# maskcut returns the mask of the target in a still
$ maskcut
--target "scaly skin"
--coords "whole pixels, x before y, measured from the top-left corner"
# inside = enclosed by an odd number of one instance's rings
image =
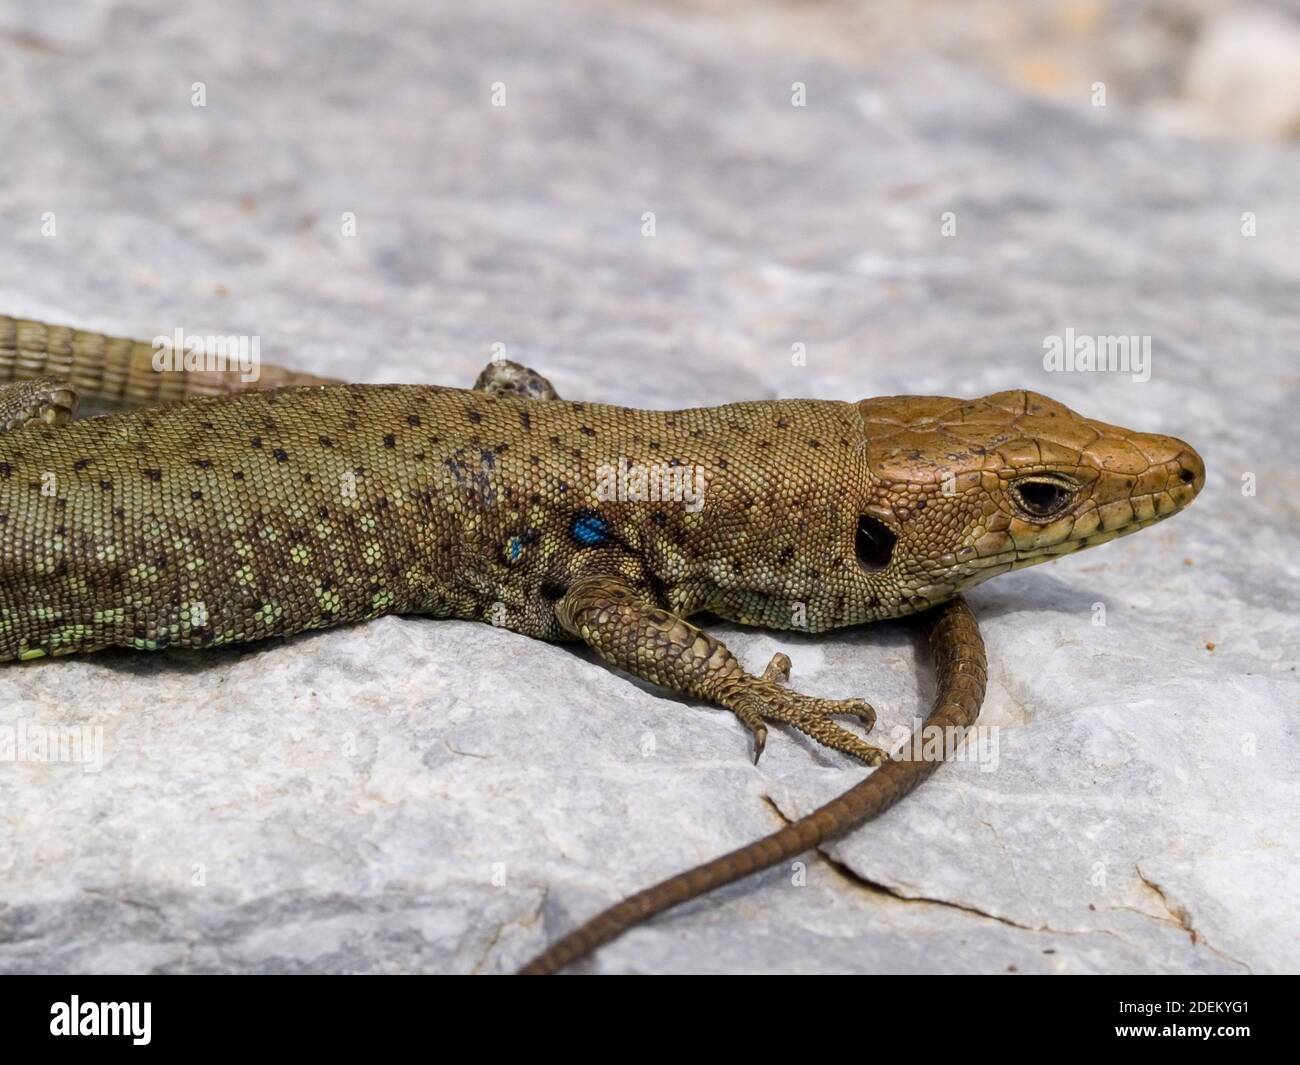
[[[0,422],[14,430],[0,437],[0,662],[105,648],[201,647],[279,635],[397,612],[487,620],[538,639],[581,639],[629,673],[731,709],[754,736],[756,758],[771,720],[782,722],[881,769],[842,800],[781,835],[633,898],[613,919],[605,915],[535,963],[540,970],[566,963],[644,915],[786,856],[790,847],[877,813],[920,780],[933,764],[897,762],[831,718],[847,715],[871,727],[875,711],[860,699],[815,699],[782,687],[790,662],[779,654],[761,677],[747,674],[726,647],[685,620],[704,610],[744,624],[815,631],[925,611],[992,576],[1125,535],[1183,509],[1204,484],[1204,464],[1185,442],[1091,421],[1034,392],[1003,392],[976,401],[917,396],[840,401],[766,401],[678,411],[646,411],[557,400],[545,380],[511,363],[488,368],[475,391],[413,386],[318,385],[234,394],[245,386],[235,374],[154,374],[150,346],[0,317]],[[933,614],[943,719],[973,720],[983,691],[983,650],[963,604]],[[609,497],[619,466],[685,474],[686,498]],[[68,424],[76,391],[146,408]],[[260,385],[296,380],[286,371],[265,369]]]
[[[243,390],[336,382],[331,379],[266,365],[257,382],[244,382],[238,371],[211,372],[159,371],[154,368],[154,348],[150,342],[106,336],[102,334],[0,315],[0,389],[7,382],[52,378],[66,381],[82,395],[113,407],[153,406],[199,395],[220,395]]]

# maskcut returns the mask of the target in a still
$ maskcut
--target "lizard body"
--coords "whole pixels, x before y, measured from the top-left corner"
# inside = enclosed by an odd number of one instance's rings
[[[881,769],[850,794],[785,832],[627,901],[538,960],[534,972],[560,966],[654,911],[781,858],[882,809],[915,785],[932,765],[895,762],[833,718],[848,716],[871,727],[875,711],[861,699],[816,699],[782,687],[790,662],[779,654],[760,677],[747,673],[725,646],[686,620],[703,610],[740,623],[815,632],[939,607],[931,622],[940,669],[936,720],[972,722],[983,693],[983,644],[958,594],[992,576],[1125,535],[1183,509],[1204,484],[1204,464],[1187,443],[1088,420],[1049,398],[1020,390],[973,400],[898,396],[858,401],[778,400],[668,412],[559,401],[544,380],[511,363],[489,368],[474,391],[435,387],[345,385],[270,369],[254,392],[231,374],[149,374],[150,346],[0,317],[0,422],[0,532],[0,662],[120,646],[151,649],[236,643],[397,612],[480,619],[544,640],[578,639],[637,676],[731,709],[752,733],[757,757],[775,720]],[[68,424],[78,391],[138,409]]]

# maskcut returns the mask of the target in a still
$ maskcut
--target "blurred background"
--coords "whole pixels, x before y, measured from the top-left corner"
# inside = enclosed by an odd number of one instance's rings
[[[771,46],[816,48],[846,61],[874,61],[909,56],[924,64],[930,56],[973,68],[1032,94],[1065,105],[1088,95],[1093,82],[1104,81],[1116,94],[1109,103],[1133,123],[1154,132],[1209,137],[1295,137],[1300,131],[1300,7],[1285,0],[1240,3],[1203,0],[914,0],[904,3],[868,3],[843,0],[786,0],[752,3],[724,0],[683,0],[682,6],[739,25]]]
[[[1300,127],[1300,8],[1203,0],[859,3],[820,0],[448,5],[382,0],[363,15],[346,2],[191,4],[81,0],[56,5],[8,0],[0,5],[0,122],[9,164],[0,175],[0,214],[12,239],[0,273],[7,309],[152,337],[180,320],[194,331],[256,333],[273,357],[362,378],[467,381],[494,350],[540,363],[572,390],[626,400],[631,380],[653,405],[777,394],[807,394],[814,378],[859,391],[988,390],[1032,375],[1045,332],[1160,335],[1155,385],[1215,369],[1188,351],[1254,356],[1260,343],[1255,297],[1295,289],[1295,138]],[[643,380],[624,373],[651,360],[657,371]],[[794,343],[805,344],[807,366],[791,366]],[[1267,328],[1295,340],[1291,319]]]

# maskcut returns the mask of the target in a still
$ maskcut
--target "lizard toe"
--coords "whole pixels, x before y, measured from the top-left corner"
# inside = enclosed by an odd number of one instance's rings
[[[847,699],[843,700],[821,700],[820,712],[827,716],[849,716],[858,719],[862,724],[865,731],[870,732],[874,727],[877,717],[875,709],[869,702],[859,699]]]
[[[825,746],[849,755],[870,766],[878,766],[888,759],[888,752],[882,749],[869,744],[858,735],[823,716],[814,715],[805,718],[788,722],[794,727]]]
[[[762,676],[763,680],[772,683],[783,683],[788,682],[792,666],[790,658],[783,653],[778,652],[771,659]]]
[[[753,763],[757,764],[765,748],[768,731],[763,720],[762,708],[751,692],[742,692],[734,699],[725,704],[750,731],[754,740]]]

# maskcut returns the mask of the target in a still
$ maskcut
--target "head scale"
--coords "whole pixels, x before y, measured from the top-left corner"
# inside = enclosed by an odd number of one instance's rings
[[[860,401],[856,407],[864,423],[870,482],[856,532],[855,552],[865,575],[915,610],[939,602],[998,573],[1028,566],[1137,531],[1180,511],[1200,492],[1205,476],[1204,462],[1190,445],[1173,437],[1137,432],[1085,418],[1050,398],[1027,391],[1008,391],[969,401],[932,397],[892,397]]]

